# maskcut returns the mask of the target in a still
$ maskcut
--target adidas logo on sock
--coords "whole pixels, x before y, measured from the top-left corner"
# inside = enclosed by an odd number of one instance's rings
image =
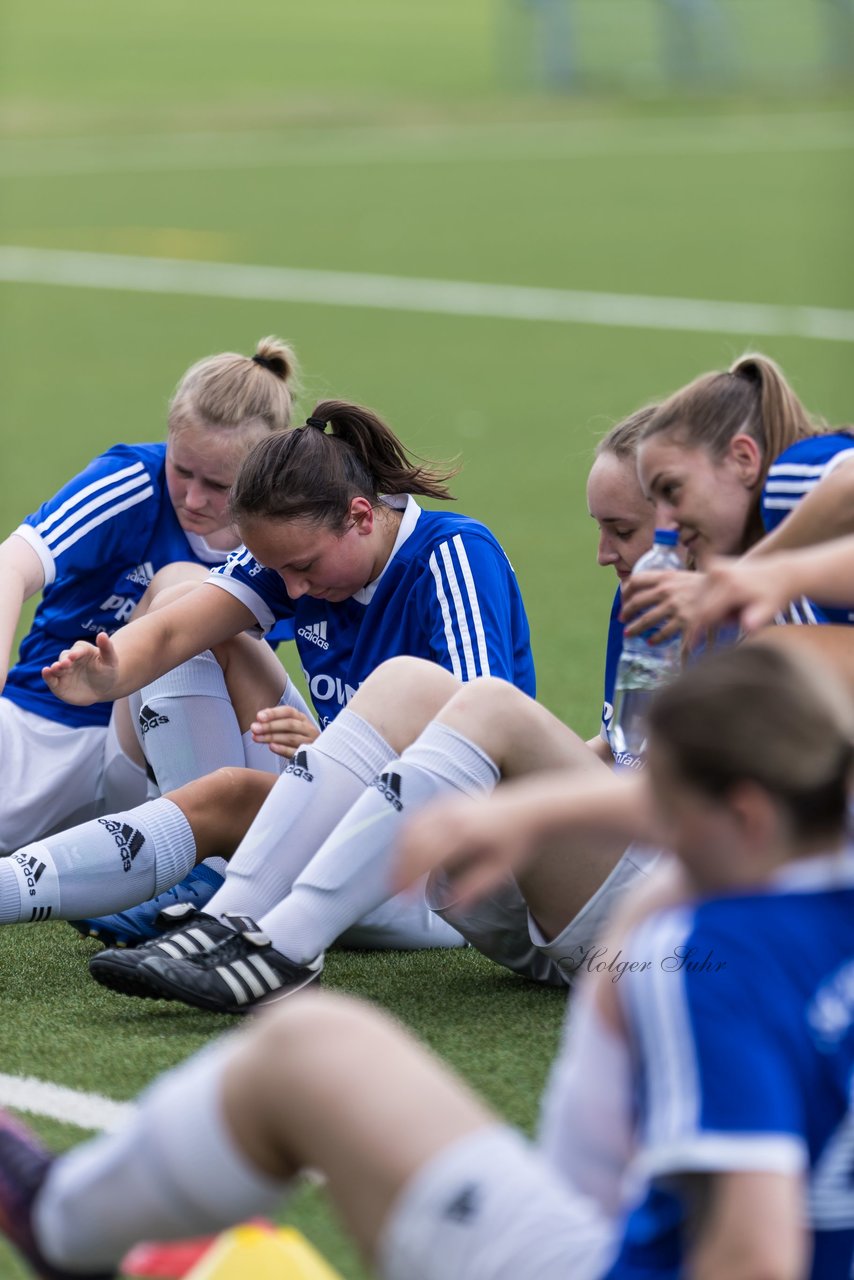
[[[326,638],[327,632],[327,621],[308,625],[299,629],[298,635],[324,650],[329,650],[329,644]]]
[[[443,1216],[447,1219],[459,1223],[469,1222],[479,1211],[481,1197],[479,1193],[479,1187],[475,1184],[469,1184],[463,1188],[459,1194],[445,1208]]]
[[[155,711],[146,704],[140,708],[138,719],[141,733],[145,735],[149,730],[169,723],[169,718]]]
[[[120,853],[124,872],[130,871],[134,860],[145,843],[145,837],[143,833],[127,824],[112,819],[102,818],[97,821],[107,829],[113,836]]]
[[[402,811],[403,805],[401,799],[401,779],[398,773],[391,771],[387,771],[378,776],[372,784],[398,812]]]
[[[38,907],[33,907],[30,918],[30,922],[40,922],[48,920],[52,913],[52,906],[42,906]]]
[[[314,775],[310,772],[309,762],[306,750],[301,748],[282,772],[288,774],[301,778],[307,782],[311,783],[314,779]]]
[[[23,870],[26,880],[29,896],[36,896],[36,885],[46,869],[46,864],[33,855],[28,856],[23,853],[14,854],[14,860]]]

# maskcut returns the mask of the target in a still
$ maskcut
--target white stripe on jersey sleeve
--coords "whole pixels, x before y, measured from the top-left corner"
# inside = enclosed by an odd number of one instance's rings
[[[693,1133],[686,1141],[656,1147],[655,1151],[639,1153],[636,1169],[648,1178],[690,1171],[766,1171],[798,1175],[808,1166],[809,1156],[805,1143],[792,1134],[708,1132]]]
[[[230,554],[224,566],[218,571],[221,576],[230,577],[238,567],[244,567],[250,563],[254,558],[249,550],[245,548],[241,551],[239,549]]]
[[[224,571],[215,570],[204,581],[221,588],[241,601],[254,615],[264,633],[270,631],[276,623],[276,618],[264,599],[247,584],[235,578],[224,576]]]
[[[854,458],[854,447],[842,450],[831,458],[827,463],[825,467],[825,475],[829,474],[839,466],[844,461]]]
[[[59,544],[65,547],[72,545],[82,536],[80,532],[81,527],[88,529],[95,526],[91,524],[84,525],[85,518],[110,503],[117,503],[106,514],[105,519],[126,508],[122,505],[118,505],[118,500],[127,494],[133,492],[137,493],[145,487],[147,495],[153,495],[153,489],[148,472],[143,473],[109,489],[76,510],[48,533],[42,534],[47,545],[53,550],[55,555],[60,554],[56,549]],[[63,541],[64,537],[70,530],[72,535]]]
[[[37,532],[43,535],[68,513],[74,507],[83,502],[93,494],[109,486],[122,481],[145,470],[143,463],[139,461],[132,465],[105,476],[80,490],[68,499],[44,521],[35,528]]]
[[[52,555],[41,538],[30,525],[23,524],[13,531],[13,536],[19,536],[29,544],[38,556],[41,562],[44,574],[43,588],[52,584],[56,576],[55,566]]]
[[[766,494],[775,493],[783,493],[803,495],[815,487],[822,477],[814,477],[796,480],[788,479],[770,479],[766,482],[765,489]]]
[[[466,666],[466,678],[470,680],[475,678],[477,673],[471,639],[460,590],[448,543],[444,541],[439,548],[452,598]]]
[[[117,504],[82,526],[75,529],[74,533],[58,545],[51,547],[54,557],[58,558],[62,553],[94,529],[120,513],[146,500],[154,494],[154,489],[150,486],[134,494],[123,502]]]
[[[487,676],[491,675],[488,652],[476,588],[470,565],[461,536],[459,534],[454,536],[453,541],[458,557],[468,595],[478,649],[481,676]]]
[[[649,1106],[646,1121],[646,1136],[653,1148],[666,1147],[697,1132],[699,1126],[700,1104],[699,1074],[685,989],[683,972],[667,972],[663,965],[687,939],[693,926],[693,915],[688,909],[652,919],[635,931],[634,940],[643,954],[640,958],[653,961],[643,983],[635,983],[625,989],[633,1006],[633,1023],[639,1035],[645,1067],[645,1077]]]
[[[797,506],[800,500],[800,496],[793,498],[769,498],[765,499],[763,504],[766,509],[772,510],[777,509],[786,510],[790,510]]]
[[[462,680],[462,670],[447,599],[441,573],[435,551],[430,557],[428,562],[436,584],[437,598],[439,602],[443,619],[445,634],[452,666],[452,672],[457,679]]]
[[[821,475],[830,463],[825,462],[818,464],[773,464],[768,473],[768,479],[784,476],[801,477],[816,477]]]

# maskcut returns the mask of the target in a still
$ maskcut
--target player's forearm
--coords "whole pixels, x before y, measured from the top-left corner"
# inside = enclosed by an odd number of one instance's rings
[[[830,606],[854,605],[854,536],[848,536],[826,544],[783,553],[776,557],[773,566],[774,572],[779,574],[790,599],[806,596]]]
[[[810,546],[854,534],[854,463],[846,462],[827,476],[804,497],[773,532],[765,537],[747,553],[747,557],[752,558]]]
[[[535,838],[543,841],[589,835],[612,837],[627,844],[635,840],[647,843],[658,843],[644,776],[639,772],[603,773],[597,776],[555,773],[542,778],[506,783],[497,794],[525,806]]]
[[[250,610],[234,597],[215,587],[202,584],[198,590],[167,606],[154,610],[123,628],[112,638],[118,663],[110,696],[113,700],[132,693],[196,655],[230,638],[256,622]]]

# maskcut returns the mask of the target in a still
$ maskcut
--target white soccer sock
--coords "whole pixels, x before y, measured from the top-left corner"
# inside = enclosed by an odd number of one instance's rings
[[[392,875],[396,842],[406,817],[440,795],[454,790],[473,795],[493,789],[499,779],[498,767],[476,744],[442,722],[433,721],[411,747],[376,779],[372,787],[356,802],[296,880],[289,896],[258,922],[277,950],[298,964],[307,964],[334,942],[348,928],[392,896]]]
[[[257,1171],[237,1147],[226,1123],[222,1106],[222,1077],[237,1046],[229,1035],[167,1074],[144,1095],[129,1124],[117,1134],[101,1136],[56,1159],[35,1202],[34,1225],[40,1247],[55,1266],[89,1272],[113,1269],[130,1247],[144,1239],[170,1240],[214,1233],[259,1214],[268,1214],[282,1199],[287,1188]]]
[[[0,860],[0,924],[84,918],[121,910],[145,901],[178,883],[196,863],[196,848],[193,833],[182,811],[167,798],[160,798],[133,809],[93,820],[28,846]]]
[[[209,649],[175,668],[144,688],[137,723],[140,742],[163,794],[225,766],[243,767],[245,763],[242,735],[221,668]]]
[[[222,917],[226,912],[246,915],[257,919],[287,895],[296,878],[343,815],[387,762],[395,757],[393,749],[369,723],[346,708],[313,744],[301,748],[286,766],[229,863],[225,882],[206,906],[205,913]]]

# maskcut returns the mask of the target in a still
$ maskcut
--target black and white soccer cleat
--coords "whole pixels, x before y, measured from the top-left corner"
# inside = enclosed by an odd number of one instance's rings
[[[98,983],[122,994],[146,998],[161,998],[158,990],[151,986],[142,970],[143,962],[154,956],[174,959],[184,956],[196,956],[208,952],[246,923],[246,918],[235,916],[234,928],[230,928],[216,918],[198,911],[190,904],[184,903],[166,909],[159,914],[158,922],[165,931],[150,941],[134,948],[109,948],[92,957],[89,962],[89,972]]]
[[[297,965],[274,949],[268,937],[255,926],[231,934],[214,948],[195,955],[176,958],[150,952],[140,968],[146,982],[160,998],[180,1001],[198,1008],[216,1012],[242,1014],[290,996],[318,980],[323,968],[323,956],[304,966]]]

